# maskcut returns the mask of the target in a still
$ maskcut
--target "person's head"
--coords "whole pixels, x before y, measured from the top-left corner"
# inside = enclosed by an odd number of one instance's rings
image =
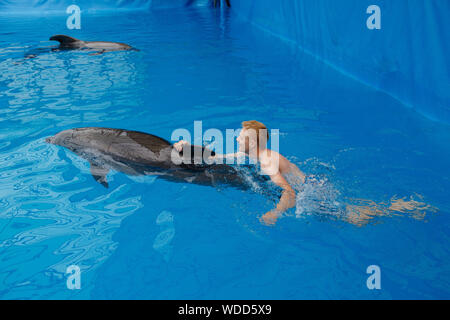
[[[267,127],[262,123],[255,120],[248,121],[242,121],[242,129],[239,136],[237,137],[237,141],[239,145],[239,151],[244,152],[248,154],[254,151],[259,150],[263,150],[266,148],[269,135]]]

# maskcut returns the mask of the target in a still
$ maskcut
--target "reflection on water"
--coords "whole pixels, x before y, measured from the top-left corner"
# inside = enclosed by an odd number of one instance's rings
[[[173,215],[167,211],[163,211],[156,217],[156,223],[160,228],[160,233],[158,233],[153,243],[153,249],[163,255],[165,261],[169,261],[171,255],[173,250],[171,242],[175,236],[174,219]]]
[[[137,87],[137,75],[134,63],[135,57],[130,56],[130,52],[117,52],[94,56],[90,56],[86,53],[81,51],[55,52],[44,52],[31,59],[21,60],[14,56],[21,56],[26,48],[3,48],[1,54],[7,52],[14,57],[0,61],[0,100],[2,107],[0,114],[0,120],[8,120],[12,125],[0,128],[0,136],[7,137],[32,137],[40,134],[50,126],[66,127],[71,124],[86,122],[98,123],[109,118],[118,119],[123,118],[128,106],[136,104],[136,99],[129,99],[127,94],[118,95],[113,99],[112,94]]]
[[[11,277],[10,273],[16,274],[19,269],[31,267],[33,255],[9,254],[15,252],[21,252],[20,248],[37,248],[41,246],[55,257],[41,259],[46,260],[48,264],[45,269],[45,276],[61,278],[65,274],[67,266],[74,264],[80,267],[84,275],[95,268],[111,255],[117,245],[111,237],[120,225],[123,219],[142,207],[140,196],[130,196],[130,188],[126,184],[102,193],[96,192],[95,187],[86,187],[86,176],[80,176],[71,164],[60,156],[57,149],[39,139],[7,153],[2,153],[0,157],[0,179],[2,183],[0,190],[1,205],[0,218],[1,223],[0,234],[0,251],[2,270],[0,281],[3,287],[8,287],[7,293],[10,297],[26,281],[33,286],[34,276],[20,277],[14,280],[17,276]]]
[[[0,276],[0,296],[15,297],[29,297],[24,288],[31,291],[34,286],[43,286],[47,283],[51,292],[60,287],[52,285],[53,278],[59,285],[68,265],[74,264],[79,265],[83,273],[92,271],[113,252],[116,245],[111,238],[123,219],[143,206],[138,195],[130,196],[128,186],[123,185],[102,194],[84,185],[84,177],[75,173],[76,167],[67,167],[67,160],[73,160],[79,168],[87,165],[70,156],[61,158],[58,154],[58,150],[45,143],[41,137],[60,131],[54,127],[66,128],[82,123],[100,123],[109,119],[119,120],[125,117],[127,108],[137,103],[137,99],[130,99],[127,90],[137,88],[136,56],[130,56],[128,51],[92,56],[80,51],[53,52],[43,45],[29,46],[11,45],[0,49],[0,121],[4,122],[0,129],[0,179],[2,183],[0,187],[2,209],[0,213],[0,254],[2,258],[2,272]],[[45,267],[33,267],[34,261],[41,261]],[[25,272],[25,276],[20,275],[20,270],[35,270],[35,273]],[[25,59],[31,52],[34,58]],[[120,95],[111,96],[118,92],[125,92]]]

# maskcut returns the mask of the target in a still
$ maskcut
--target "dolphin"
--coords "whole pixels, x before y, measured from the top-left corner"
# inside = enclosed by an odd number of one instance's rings
[[[154,175],[169,181],[189,183],[207,186],[218,186],[222,185],[234,187],[241,190],[251,189],[257,183],[267,181],[264,177],[256,173],[250,178],[234,167],[224,164],[208,164],[202,159],[216,153],[206,148],[197,146],[184,147],[179,153],[170,142],[157,136],[143,132],[120,129],[93,127],[85,127],[61,131],[55,135],[46,139],[47,143],[65,147],[79,156],[89,161],[91,174],[95,180],[108,189],[107,173],[111,170],[122,172],[131,176],[144,175]]]
[[[74,38],[69,36],[63,35],[54,35],[48,40],[58,41],[60,44],[58,49],[61,50],[86,49],[89,50],[95,50],[98,52],[95,54],[100,54],[104,52],[114,51],[129,50],[139,51],[138,49],[134,48],[127,44],[117,42],[97,41],[85,41]]]
[[[213,7],[216,7],[221,5],[221,0],[213,0]],[[230,0],[225,0],[226,3],[228,7],[231,7]]]

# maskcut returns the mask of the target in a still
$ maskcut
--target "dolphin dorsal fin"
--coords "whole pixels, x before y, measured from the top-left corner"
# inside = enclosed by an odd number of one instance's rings
[[[65,44],[69,44],[80,41],[80,40],[77,39],[69,36],[63,35],[55,35],[49,38],[51,39],[48,40],[52,40],[60,42],[60,44],[65,45]]]

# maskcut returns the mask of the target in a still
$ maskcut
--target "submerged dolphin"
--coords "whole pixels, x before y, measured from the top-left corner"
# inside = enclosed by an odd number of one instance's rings
[[[63,35],[53,35],[49,40],[59,41],[60,45],[58,49],[62,50],[79,49],[89,49],[98,51],[97,54],[100,54],[104,52],[112,51],[129,50],[133,50],[138,51],[138,50],[126,44],[117,42],[97,41],[85,41],[74,38],[69,36]]]
[[[65,130],[58,133],[54,136],[46,139],[46,142],[64,147],[90,162],[91,173],[95,180],[104,186],[108,187],[106,176],[110,170],[120,171],[129,175],[155,175],[166,180],[212,186],[223,185],[232,186],[243,190],[251,188],[247,177],[234,167],[224,164],[207,164],[202,161],[205,151],[214,156],[214,152],[202,147],[191,146],[191,152],[178,152],[171,143],[157,136],[141,132],[119,129],[92,127]],[[267,181],[261,176],[256,174],[251,178],[253,183]],[[174,157],[184,161],[178,164],[173,161]]]
[[[213,3],[213,7],[216,7],[221,5],[221,0],[214,0]],[[226,3],[228,7],[231,7],[230,0],[225,0]]]

